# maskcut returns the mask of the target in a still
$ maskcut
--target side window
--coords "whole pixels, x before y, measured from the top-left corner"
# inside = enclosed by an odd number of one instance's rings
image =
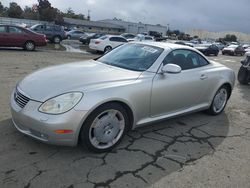
[[[44,29],[44,25],[37,25],[39,26],[35,27],[35,30],[38,31],[43,31]]]
[[[4,26],[0,26],[0,33],[6,33],[6,27]]]
[[[55,31],[61,31],[61,26],[54,26]]]
[[[53,31],[53,26],[49,25],[46,25],[46,31]]]
[[[19,28],[10,26],[9,29],[9,33],[14,33],[19,34],[23,33],[23,30]]]
[[[118,37],[112,37],[111,36],[110,41],[116,42],[120,42]]]
[[[120,42],[127,42],[127,40],[123,38],[120,38]]]
[[[167,55],[163,61],[163,65],[168,64],[174,64],[178,65],[183,69],[181,70],[186,70],[200,67],[209,64],[207,60],[205,60],[202,56],[195,52],[190,50],[174,50]]]

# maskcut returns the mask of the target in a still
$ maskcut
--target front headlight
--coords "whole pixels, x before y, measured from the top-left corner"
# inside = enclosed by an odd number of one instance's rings
[[[59,114],[64,113],[70,110],[77,104],[78,104],[81,99],[83,95],[81,92],[73,92],[69,93],[66,93],[50,99],[46,101],[40,106],[39,111],[44,113],[53,114]]]

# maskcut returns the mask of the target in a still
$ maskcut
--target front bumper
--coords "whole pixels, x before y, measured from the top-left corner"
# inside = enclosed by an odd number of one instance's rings
[[[39,106],[40,107],[41,103],[36,101],[30,100],[24,108],[19,107],[16,103],[14,99],[14,93],[12,93],[11,98],[11,106],[12,120],[14,124],[18,131],[29,136],[45,143],[57,145],[73,146],[77,145],[78,141],[78,137],[80,132],[81,127],[87,115],[87,111],[77,111],[73,109],[68,112],[59,115],[55,115],[45,114],[38,111]],[[73,130],[73,133],[63,134],[58,134],[53,131],[57,130]]]

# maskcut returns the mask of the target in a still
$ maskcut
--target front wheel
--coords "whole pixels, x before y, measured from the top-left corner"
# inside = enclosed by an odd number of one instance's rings
[[[123,137],[129,126],[129,118],[127,113],[125,109],[120,105],[116,103],[109,103],[103,105],[99,107],[90,114],[83,125],[81,130],[80,137],[82,144],[92,151],[100,153],[101,152],[106,152],[111,150],[120,142]]]
[[[250,75],[249,74],[248,69],[242,66],[241,66],[238,72],[238,79],[239,83],[244,85],[248,84]]]
[[[227,103],[229,96],[229,92],[228,88],[224,85],[225,86],[220,87],[216,93],[214,97],[211,105],[209,109],[208,108],[208,113],[212,115],[217,115],[221,113],[224,109]]]

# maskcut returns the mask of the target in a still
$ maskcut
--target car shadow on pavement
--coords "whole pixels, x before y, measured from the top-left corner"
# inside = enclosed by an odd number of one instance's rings
[[[185,165],[192,164],[197,160],[206,155],[212,155],[218,145],[228,136],[229,125],[228,116],[224,113],[218,116],[210,116],[203,113],[197,113],[189,115],[183,116],[153,124],[131,131],[127,134],[119,145],[111,153],[95,154],[81,148],[81,146],[75,147],[64,147],[47,145],[34,140],[17,132],[13,126],[10,119],[5,120],[0,122],[0,134],[1,138],[0,149],[1,158],[0,163],[0,182],[6,186],[19,186],[42,185],[42,187],[50,187],[53,185],[56,187],[96,187],[100,186],[107,187],[142,187],[150,185],[172,172],[181,170]]]

